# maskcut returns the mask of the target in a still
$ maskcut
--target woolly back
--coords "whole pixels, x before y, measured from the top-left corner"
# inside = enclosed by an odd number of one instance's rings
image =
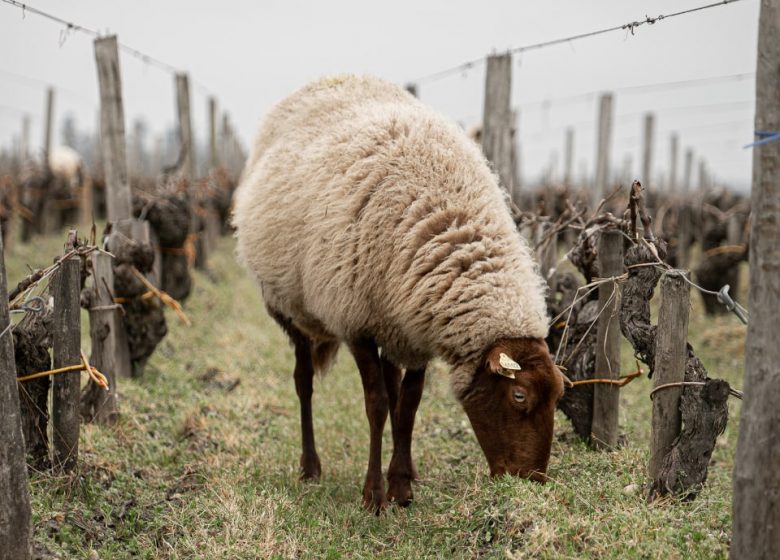
[[[458,127],[432,111],[399,87],[376,78],[343,76],[321,80],[302,88],[278,104],[263,120],[236,195],[234,221],[237,231],[239,257],[258,280],[268,307],[288,318],[312,339],[372,337],[399,366],[417,366],[437,355],[454,364],[476,359],[497,338],[544,337],[547,331],[544,284],[509,213],[505,196],[480,150]]]

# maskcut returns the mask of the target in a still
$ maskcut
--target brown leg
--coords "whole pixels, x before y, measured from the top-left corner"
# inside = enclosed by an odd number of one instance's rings
[[[302,441],[302,454],[300,459],[301,475],[301,480],[319,480],[321,473],[321,464],[316,451],[313,427],[312,404],[314,368],[312,358],[312,341],[297,328],[293,324],[288,318],[271,308],[268,308],[269,314],[282,328],[288,336],[294,347],[296,363],[295,362],[294,376],[296,391],[300,402]]]
[[[296,362],[294,375],[296,390],[300,403],[302,439],[302,453],[300,461],[301,471],[301,479],[306,480],[319,480],[321,473],[321,464],[316,450],[313,427],[312,405],[313,383],[314,370],[311,355],[311,343],[304,335],[293,339],[295,350]]]
[[[382,369],[375,342],[366,340],[351,343],[350,348],[355,359],[360,373],[364,391],[365,406],[370,428],[370,446],[368,466],[363,493],[363,504],[370,510],[378,514],[387,507],[387,502],[382,474],[381,455],[382,437],[384,426],[388,412],[388,396],[382,373]]]
[[[413,498],[411,481],[418,477],[412,460],[411,449],[412,436],[416,412],[420,402],[424,386],[425,368],[415,370],[411,369],[406,371],[401,385],[399,398],[391,416],[395,416],[393,427],[393,434],[394,448],[388,471],[388,498],[403,506],[409,505]]]

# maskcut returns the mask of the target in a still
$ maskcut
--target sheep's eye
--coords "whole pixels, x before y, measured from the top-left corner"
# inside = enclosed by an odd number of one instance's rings
[[[516,402],[521,403],[525,402],[526,398],[526,396],[525,392],[518,390],[517,390],[513,392],[513,397]]]

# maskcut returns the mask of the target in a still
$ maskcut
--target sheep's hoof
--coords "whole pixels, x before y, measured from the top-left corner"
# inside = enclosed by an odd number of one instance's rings
[[[402,507],[406,507],[410,505],[413,500],[413,493],[411,485],[411,478],[402,476],[388,476],[388,489],[387,496],[388,500],[397,504]]]
[[[321,475],[321,465],[318,456],[308,457],[302,455],[300,462],[301,472],[300,479],[304,481],[319,482]]]
[[[369,511],[377,516],[387,509],[388,503],[385,493],[381,488],[379,489],[364,488],[363,497],[363,506]]]

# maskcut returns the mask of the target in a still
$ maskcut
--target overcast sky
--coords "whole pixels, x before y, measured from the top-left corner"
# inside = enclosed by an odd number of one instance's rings
[[[331,73],[373,73],[400,84],[494,51],[571,35],[706,4],[710,0],[517,0],[495,1],[426,0],[379,2],[360,0],[296,1],[110,0],[30,0],[33,6],[93,29],[117,34],[120,41],[189,72],[192,78],[216,94],[221,108],[229,112],[245,144],[249,142],[260,118],[280,98],[310,80]],[[755,72],[759,0],[745,0],[638,28],[634,35],[621,31],[523,54],[513,64],[513,105],[519,107],[522,172],[529,181],[537,178],[552,161],[559,175],[565,126],[575,126],[575,173],[590,175],[593,169],[597,93],[566,102],[555,99],[582,93],[617,90],[611,156],[613,168],[621,168],[629,157],[636,176],[640,164],[642,112],[657,111],[653,171],[657,179],[668,171],[670,132],[678,131],[683,148],[692,147],[718,178],[742,188],[749,186],[751,154],[741,147],[752,140],[754,75],[695,85],[625,89],[634,86]],[[94,126],[97,113],[97,82],[91,37],[77,33],[64,34],[63,26],[0,3],[0,145],[7,146],[20,129],[23,112],[33,117],[32,147],[40,146],[45,83],[57,86],[56,117],[73,112],[81,128]],[[156,135],[174,123],[173,76],[121,53],[126,121],[143,115]],[[481,120],[484,80],[484,64],[419,87],[420,99],[466,127]],[[202,139],[206,132],[206,96],[200,87],[192,91],[196,134]]]

